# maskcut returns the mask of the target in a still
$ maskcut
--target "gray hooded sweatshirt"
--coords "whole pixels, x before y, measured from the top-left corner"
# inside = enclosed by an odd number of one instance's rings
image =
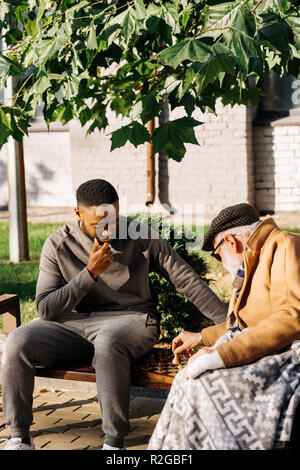
[[[78,221],[67,223],[47,238],[41,254],[39,275],[36,290],[36,305],[40,319],[61,322],[71,319],[78,319],[90,312],[123,312],[134,311],[149,314],[154,317],[159,317],[156,308],[156,299],[149,278],[149,273],[154,271],[163,276],[173,283],[177,291],[185,296],[208,318],[217,323],[223,323],[226,318],[226,307],[221,301],[190,266],[175,252],[171,246],[154,231],[138,221],[120,215],[120,222],[132,238],[123,234],[110,242],[114,258],[113,263],[94,281],[86,267],[93,247],[93,241],[82,231]]]

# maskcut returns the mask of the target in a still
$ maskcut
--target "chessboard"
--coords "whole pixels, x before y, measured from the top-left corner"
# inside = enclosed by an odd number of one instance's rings
[[[132,377],[132,381],[133,385],[149,386],[150,387],[154,385],[154,388],[169,389],[171,386],[175,376],[182,368],[186,366],[188,359],[181,356],[175,356],[172,352],[171,348],[154,348],[150,353],[144,356],[134,363]]]

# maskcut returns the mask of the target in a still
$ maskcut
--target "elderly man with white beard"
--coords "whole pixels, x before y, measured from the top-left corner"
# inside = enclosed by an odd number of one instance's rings
[[[213,220],[209,230],[204,237],[202,249],[210,252],[230,273],[233,280],[233,290],[226,321],[221,324],[205,328],[200,332],[181,332],[173,341],[172,348],[175,355],[190,355],[187,365],[175,378],[167,400],[147,449],[172,449],[263,450],[283,447],[290,438],[294,416],[300,397],[300,235],[280,230],[272,218],[261,220],[255,207],[244,203],[224,208]]]

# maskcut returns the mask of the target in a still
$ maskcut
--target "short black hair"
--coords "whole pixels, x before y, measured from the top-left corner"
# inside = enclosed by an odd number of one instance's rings
[[[111,204],[115,202],[119,199],[118,195],[114,187],[110,183],[105,180],[101,179],[94,179],[85,182],[80,185],[77,190],[76,193],[77,204],[80,204],[86,207],[97,206],[104,204]]]

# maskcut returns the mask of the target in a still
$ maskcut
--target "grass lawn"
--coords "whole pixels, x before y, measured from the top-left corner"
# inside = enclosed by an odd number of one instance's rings
[[[36,224],[32,223],[28,223],[29,250],[30,254],[30,261],[22,262],[19,264],[9,263],[9,223],[2,222],[0,225],[0,294],[9,293],[19,295],[21,307],[22,323],[26,323],[37,316],[34,303],[36,282],[38,277],[40,253],[45,239],[58,228],[63,224],[45,223]],[[0,330],[2,333],[2,319],[0,315]]]
[[[19,295],[21,307],[22,325],[37,317],[34,301],[35,295],[35,289],[39,268],[39,260],[42,247],[46,238],[64,224],[48,223],[29,223],[28,227],[29,245],[30,261],[22,262],[18,264],[9,263],[9,224],[1,221],[0,226],[0,294],[9,293]],[[219,262],[212,258],[208,253],[200,252],[200,256],[206,260],[208,267],[208,272],[207,276],[210,281],[210,287],[226,304],[229,300],[231,291],[231,279],[229,275]],[[283,228],[287,230],[300,233],[300,229],[290,228]],[[2,332],[2,319],[0,315],[0,332]],[[205,227],[205,232],[208,228],[209,227]]]

